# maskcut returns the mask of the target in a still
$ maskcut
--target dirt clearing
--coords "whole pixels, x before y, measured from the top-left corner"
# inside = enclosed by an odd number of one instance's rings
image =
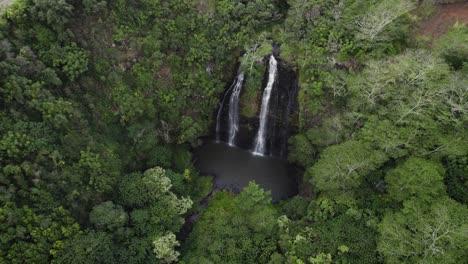
[[[468,2],[460,3],[439,5],[435,7],[435,10],[431,17],[421,23],[419,34],[428,36],[437,37],[442,35],[446,33],[451,26],[457,22],[461,23],[468,24]]]

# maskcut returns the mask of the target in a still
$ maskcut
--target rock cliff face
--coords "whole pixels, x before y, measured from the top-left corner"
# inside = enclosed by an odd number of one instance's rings
[[[297,119],[297,113],[298,105],[297,101],[298,83],[298,77],[292,66],[287,64],[278,58],[278,75],[272,90],[268,115],[267,144],[266,155],[287,157],[287,141],[290,134],[294,132]],[[265,89],[268,79],[268,68],[267,66],[260,86],[255,88],[256,94],[255,98],[256,113],[251,117],[242,114],[242,110],[243,104],[240,105],[240,114],[239,131],[237,136],[236,145],[241,148],[248,149],[252,149],[254,141],[259,125],[259,115],[261,107],[263,90]],[[227,142],[228,116],[227,111],[228,107],[224,107],[221,116],[220,140]],[[245,101],[246,90],[241,91],[241,101]],[[268,55],[264,60],[265,65],[268,65]],[[247,71],[245,75],[246,79],[251,78]],[[233,81],[237,75],[233,75]],[[227,98],[231,95],[226,94]]]

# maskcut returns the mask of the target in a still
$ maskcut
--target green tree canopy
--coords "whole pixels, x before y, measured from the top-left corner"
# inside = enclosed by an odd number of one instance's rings
[[[386,155],[382,152],[374,149],[369,145],[361,141],[353,140],[326,148],[322,153],[318,161],[311,167],[307,170],[306,174],[312,183],[321,191],[332,192],[348,191],[359,186],[361,182],[361,178],[372,171],[379,168],[387,159]]]
[[[270,259],[271,254],[275,253],[276,245],[277,228],[276,221],[278,215],[276,210],[271,203],[270,193],[263,190],[257,184],[251,183],[237,196],[233,196],[226,192],[217,192],[210,203],[210,205],[202,214],[202,215],[187,241],[187,251],[183,259],[183,263],[206,263],[212,262],[235,263],[267,263]]]
[[[430,204],[433,200],[445,196],[445,187],[443,181],[444,170],[441,164],[436,162],[414,157],[411,157],[403,163],[387,173],[385,179],[388,185],[388,191],[390,196],[397,201],[404,201],[413,198],[418,201]]]
[[[404,203],[404,207],[401,211],[394,213],[387,213],[379,225],[379,229],[380,237],[377,246],[378,251],[385,256],[387,262],[392,263],[458,263],[462,262],[466,259],[468,236],[466,230],[466,216],[468,212],[466,206],[460,204],[448,198],[443,198],[436,201],[428,208],[415,200],[409,200]]]

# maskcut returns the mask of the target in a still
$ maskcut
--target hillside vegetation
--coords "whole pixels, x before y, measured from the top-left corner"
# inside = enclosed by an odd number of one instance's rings
[[[447,30],[429,40],[417,34],[441,3],[457,1],[407,0],[113,0],[14,0],[0,16],[0,263],[295,263],[464,263],[468,258],[467,209],[468,195],[468,29],[465,18],[446,23]],[[214,114],[238,64],[252,66],[245,68],[251,78],[241,99],[242,115],[249,117],[257,115],[255,102],[261,92],[261,79],[265,70],[262,58],[272,52],[272,46],[278,46],[280,59],[294,68],[299,77],[297,121],[292,124],[298,133],[289,138],[289,162],[304,169],[299,196],[273,204],[269,192],[252,183],[239,194],[223,191],[216,192],[206,209],[198,205],[212,190],[211,178],[199,174],[193,164],[192,153],[202,137],[212,134]],[[199,211],[201,215],[185,242],[177,237],[186,216]]]

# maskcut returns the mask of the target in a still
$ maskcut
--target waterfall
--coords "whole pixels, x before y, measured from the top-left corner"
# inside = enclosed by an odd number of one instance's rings
[[[229,106],[229,125],[228,144],[231,146],[235,146],[235,142],[237,134],[239,127],[239,99],[242,88],[242,86],[244,78],[244,74],[240,73],[237,77],[233,91],[230,97]]]
[[[235,140],[235,135],[238,129],[238,121],[239,117],[238,108],[238,103],[240,92],[242,88],[243,78],[244,80],[244,74],[240,73],[236,78],[233,83],[224,95],[223,100],[222,100],[217,114],[216,131],[216,141],[221,141],[221,130],[222,116],[224,105],[226,98],[230,91],[234,88],[234,90],[231,95],[229,102],[230,107],[229,110],[229,144],[232,145],[231,141],[231,137],[232,137],[232,142],[236,141]],[[231,129],[233,119],[235,119],[235,127]],[[232,109],[234,104],[232,103],[234,99],[236,105],[234,110]],[[234,136],[230,135],[233,133],[230,131],[235,128]],[[236,110],[236,113],[232,112]],[[233,95],[235,98],[233,99]]]
[[[268,82],[263,94],[262,102],[259,120],[260,120],[260,124],[259,129],[255,138],[253,153],[255,155],[265,155],[266,134],[268,121],[269,103],[272,89],[275,82],[276,77],[277,73],[277,62],[274,56],[271,54],[269,64],[269,73]]]

